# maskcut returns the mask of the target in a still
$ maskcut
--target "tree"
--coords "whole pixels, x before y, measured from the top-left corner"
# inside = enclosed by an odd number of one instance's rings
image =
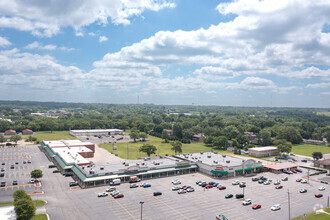
[[[178,153],[176,152],[181,153],[182,153],[182,143],[178,141],[175,141],[171,142],[172,147],[171,150],[175,152],[176,155]]]
[[[142,138],[142,141],[146,141],[144,140],[149,136],[145,133],[143,132],[141,133],[140,134],[140,138]]]
[[[320,152],[313,152],[312,155],[315,160],[318,160],[323,158],[323,154]]]
[[[14,203],[14,209],[18,220],[24,220],[31,219],[35,214],[36,208],[34,204],[31,199],[32,198],[28,199],[26,197],[21,199],[20,199],[15,202]]]
[[[43,175],[42,171],[38,169],[34,169],[36,170],[31,171],[30,176],[31,174],[31,178],[38,179],[42,177]]]
[[[10,138],[11,141],[16,143],[23,138],[19,135],[12,135]]]
[[[132,128],[131,131],[130,136],[134,141],[135,143],[137,138],[138,139],[140,136],[140,134],[137,128]]]
[[[167,131],[165,130],[163,130],[162,135],[162,139],[166,140],[165,141],[165,143],[168,143],[168,140],[170,137]]]
[[[140,153],[141,152],[145,152],[148,156],[149,158],[151,154],[156,154],[157,148],[153,145],[149,144],[145,144],[143,145],[139,148]]]

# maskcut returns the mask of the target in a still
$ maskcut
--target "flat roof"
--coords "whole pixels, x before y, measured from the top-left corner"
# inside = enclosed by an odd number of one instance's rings
[[[293,163],[287,162],[284,163],[277,163],[270,165],[268,165],[264,166],[264,167],[275,170],[287,169],[296,167],[299,166]]]
[[[260,151],[276,150],[277,150],[277,147],[267,146],[265,147],[259,147],[251,148],[247,149],[250,151],[251,150],[262,152]]]
[[[213,166],[219,165],[226,166],[237,166],[242,165],[243,161],[243,159],[226,155],[223,155],[216,152],[199,152],[201,153],[184,154],[176,155],[179,157],[183,159],[188,160],[192,162],[201,162],[201,163]],[[227,161],[230,161],[230,163],[227,163]]]
[[[71,148],[71,147],[52,148],[55,153],[58,153],[67,164],[74,163],[79,165],[80,164],[90,163],[90,161],[86,159],[78,153],[81,152],[93,152],[92,150],[86,147],[82,146],[83,147],[75,147]]]

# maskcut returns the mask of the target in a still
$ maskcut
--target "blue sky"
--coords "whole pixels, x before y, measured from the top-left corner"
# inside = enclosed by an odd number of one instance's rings
[[[244,106],[330,107],[330,27],[330,5],[328,0],[239,0],[235,1],[207,0],[122,0],[103,1],[99,0],[63,1],[37,0],[33,1],[12,0],[0,3],[0,100],[20,100],[113,103],[137,103],[139,98],[139,103]]]

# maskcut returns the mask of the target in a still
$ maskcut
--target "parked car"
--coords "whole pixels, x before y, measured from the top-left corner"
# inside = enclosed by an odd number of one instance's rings
[[[219,186],[218,189],[221,190],[225,190],[227,188],[224,186]]]
[[[251,199],[246,199],[242,202],[242,206],[243,204],[244,206],[252,204],[252,203]]]
[[[231,198],[234,196],[231,194],[227,194],[225,197],[226,199]]]
[[[275,204],[277,205],[273,205],[271,208],[272,211],[276,211],[281,209],[281,208],[280,204]]]
[[[173,186],[175,187],[172,187],[172,191],[176,191],[180,189],[181,188],[177,186]]]
[[[232,182],[232,185],[239,185],[240,181],[238,180],[236,180]]]
[[[252,206],[252,209],[257,209],[261,208],[261,205],[260,204],[256,204]]]
[[[302,193],[306,193],[308,191],[305,189],[300,189],[299,192]]]
[[[154,192],[153,195],[156,196],[162,195],[162,192]]]
[[[244,194],[237,194],[235,195],[236,199],[244,198]]]
[[[186,190],[180,189],[178,192],[178,194],[183,194],[187,192]]]
[[[314,195],[316,196],[314,197],[318,198],[323,197],[323,195],[319,193]]]
[[[76,182],[70,182],[69,185],[70,187],[77,186],[78,186],[78,183]]]
[[[106,190],[106,192],[112,192],[116,190],[116,187],[111,186],[112,187],[108,187]]]
[[[98,197],[103,197],[108,196],[108,193],[104,192],[100,193],[98,193]]]
[[[274,187],[277,189],[282,189],[284,187],[281,185]]]
[[[114,196],[115,199],[124,197],[124,195],[122,194],[118,194]]]
[[[135,183],[131,183],[133,184],[130,184],[130,188],[137,188],[138,186],[139,185]]]
[[[320,191],[324,191],[325,189],[325,187],[323,186],[321,186],[317,189]]]
[[[186,190],[188,192],[194,192],[195,191],[194,188],[191,187]]]

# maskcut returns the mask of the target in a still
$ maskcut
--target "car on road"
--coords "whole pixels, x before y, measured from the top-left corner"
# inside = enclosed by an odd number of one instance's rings
[[[18,181],[16,180],[14,180],[13,183],[13,185],[18,185]]]
[[[176,191],[180,189],[181,188],[177,186],[173,186],[175,187],[172,187],[172,191]]]
[[[251,199],[246,199],[242,202],[242,206],[243,204],[244,206],[252,204],[252,203]]]
[[[281,209],[281,208],[280,204],[275,204],[277,205],[273,205],[271,208],[272,211],[276,211]]]
[[[307,180],[303,179],[302,178],[301,183],[305,184],[306,182],[307,184]]]
[[[282,189],[284,187],[281,185],[277,186],[276,185],[275,189]]]
[[[122,194],[118,194],[114,196],[115,199],[124,197],[124,195]]]
[[[308,191],[305,189],[300,189],[299,192],[302,193],[306,193]]]
[[[256,204],[252,206],[252,209],[257,209],[261,208],[261,205],[260,204]]]
[[[108,193],[104,192],[100,193],[98,193],[98,197],[103,197],[108,196]]]
[[[194,192],[195,191],[194,188],[190,187],[189,189],[188,187],[186,191],[189,192]]]
[[[324,191],[325,189],[325,187],[323,186],[321,186],[317,189],[320,191]]]
[[[232,185],[239,185],[240,183],[240,181],[238,180],[236,180],[232,182]]]
[[[180,189],[178,192],[178,194],[183,194],[187,192],[186,190]]]
[[[288,181],[288,177],[284,177],[280,180],[284,181]]]
[[[218,189],[221,190],[225,190],[227,188],[224,186],[219,186]]]
[[[106,190],[106,192],[112,192],[116,190],[116,187],[108,187]]]
[[[70,187],[77,186],[78,186],[78,183],[76,182],[70,182],[69,185]]]
[[[317,194],[315,194],[316,199],[317,198],[319,198],[323,197],[323,195],[319,193]]]
[[[234,197],[233,196],[233,194],[227,194],[225,197],[226,199]]]
[[[156,196],[162,195],[162,192],[154,192],[153,195]]]
[[[236,199],[244,198],[244,194],[237,194],[235,195]]]
[[[135,183],[131,183],[133,184],[130,184],[130,188],[137,188],[138,186],[139,185]]]

